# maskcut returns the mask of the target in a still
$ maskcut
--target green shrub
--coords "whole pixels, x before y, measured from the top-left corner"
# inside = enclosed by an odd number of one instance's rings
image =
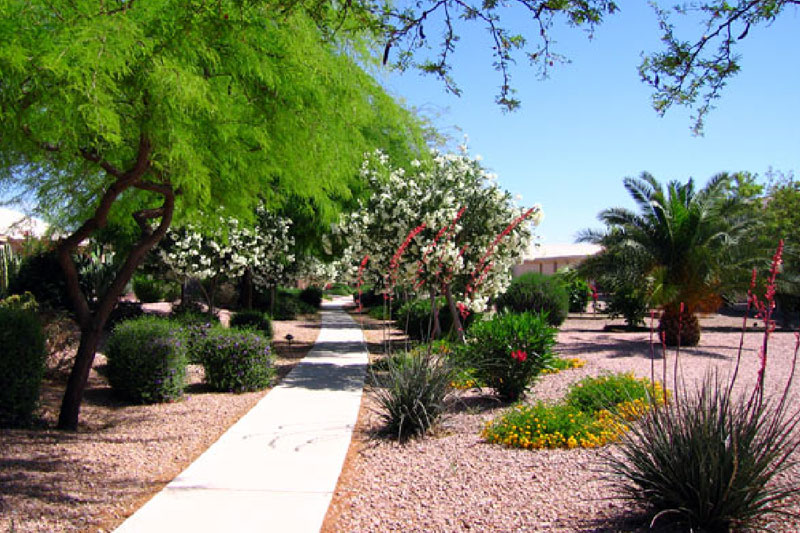
[[[581,279],[575,279],[567,283],[566,287],[568,294],[569,305],[568,306],[569,312],[578,313],[585,312],[591,296],[591,291],[587,282]]]
[[[120,323],[110,335],[107,346],[108,372],[108,380],[115,393],[128,400],[137,403],[156,403],[176,400],[182,396],[185,384],[185,377],[187,360],[185,339],[180,330],[169,321],[162,318],[146,316]]]
[[[527,312],[501,314],[488,321],[476,321],[469,328],[467,332],[468,345],[461,352],[460,361],[462,368],[474,368],[478,379],[495,390],[500,398],[507,401],[515,401],[521,397],[534,379],[546,368],[550,367],[555,356],[551,350],[555,342],[556,328],[549,326],[544,316]]]
[[[119,324],[125,321],[141,317],[144,313],[141,303],[137,302],[119,301],[114,308],[108,318],[104,327],[107,330],[111,330]]]
[[[623,317],[628,326],[633,327],[644,323],[644,319],[649,310],[649,307],[645,291],[639,289],[628,285],[622,285],[615,290],[610,294],[606,310],[611,318]]]
[[[206,382],[215,390],[230,392],[246,392],[268,388],[275,373],[272,355],[268,339],[251,331],[215,327],[208,330],[206,336],[198,345],[199,359],[204,366]]]
[[[374,392],[380,408],[380,415],[383,421],[383,432],[388,435],[401,441],[427,433],[446,408],[446,400],[452,390],[451,383],[453,376],[452,368],[445,359],[435,354],[429,354],[423,350],[408,352],[401,352],[385,360],[385,374],[373,374],[373,379],[376,385]]]
[[[325,291],[327,293],[331,295],[343,296],[347,296],[352,294],[353,290],[350,286],[344,283],[340,283],[336,282],[329,286]]]
[[[231,328],[248,329],[253,329],[258,333],[268,338],[272,338],[273,333],[271,321],[268,315],[262,312],[253,310],[244,310],[231,315],[230,324]]]
[[[302,312],[299,300],[295,299],[292,295],[287,296],[279,296],[274,305],[273,316],[273,320],[294,320],[298,314]]]
[[[26,292],[32,293],[39,304],[58,309],[71,309],[71,303],[66,291],[66,280],[56,255],[55,251],[47,251],[24,257],[15,276],[9,281],[8,294],[22,294]]]
[[[393,309],[394,320],[397,326],[401,329],[411,338],[426,341],[429,339],[429,331],[432,326],[431,309],[431,303],[430,299],[419,299],[410,301],[403,304],[395,311]],[[436,301],[439,317],[440,327],[443,335],[447,335],[452,328],[452,316],[444,298],[439,296]]]
[[[708,376],[694,392],[681,391],[679,396],[666,407],[656,409],[633,425],[620,444],[620,453],[607,457],[609,468],[618,480],[617,487],[622,496],[650,510],[654,522],[659,519],[683,522],[690,530],[718,531],[763,526],[768,518],[781,518],[787,509],[786,497],[796,495],[800,488],[788,469],[796,464],[792,457],[800,442],[795,430],[800,418],[796,410],[781,401],[771,405],[748,400],[747,395],[732,396],[728,385]]]
[[[521,405],[511,409],[485,428],[481,436],[489,442],[528,449],[551,448],[595,448],[617,440],[627,431],[629,421],[638,419],[650,411],[653,405],[663,399],[663,392],[659,385],[651,385],[649,380],[636,378],[629,374],[604,376],[600,378],[587,378],[572,386],[562,402],[548,404],[539,402],[534,405]]]
[[[391,316],[387,316],[389,313],[389,308],[382,305],[379,305],[374,307],[369,308],[367,314],[372,318],[379,320],[383,320],[387,319],[391,320]],[[397,310],[393,310],[393,314],[397,317]]]
[[[34,314],[38,312],[39,306],[33,294],[27,291],[23,294],[14,294],[0,301],[0,307],[28,311]]]
[[[576,313],[580,313],[584,312],[591,296],[591,291],[589,285],[578,273],[575,269],[569,267],[559,271],[556,275],[567,291],[569,304],[568,306],[569,312]]]
[[[322,300],[323,293],[322,289],[316,286],[310,286],[303,289],[299,294],[299,300],[315,308],[319,308],[321,304]]]
[[[560,326],[567,317],[569,301],[567,291],[559,279],[554,276],[548,276],[538,273],[530,272],[513,279],[507,291],[497,299],[498,309],[517,313],[529,311],[535,313],[546,313],[549,324],[553,326]]]
[[[132,282],[132,286],[134,293],[139,301],[143,303],[151,303],[165,301],[165,292],[166,284],[160,280],[151,277],[146,275],[134,275]]]
[[[614,411],[617,405],[636,400],[645,400],[663,398],[663,391],[658,384],[654,385],[648,379],[635,377],[631,372],[588,377],[571,386],[565,398],[567,403],[581,410],[589,412],[596,412],[604,409]]]
[[[8,426],[23,425],[29,423],[38,404],[41,381],[44,373],[46,356],[44,335],[37,316],[31,311],[12,307],[0,306],[0,426]]]
[[[363,307],[378,307],[383,305],[384,299],[384,295],[376,291],[374,287],[370,285],[363,285],[361,288],[361,302]],[[356,290],[352,293],[354,302],[358,303],[359,291]]]

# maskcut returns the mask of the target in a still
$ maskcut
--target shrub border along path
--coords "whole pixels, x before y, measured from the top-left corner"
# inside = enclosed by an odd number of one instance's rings
[[[360,328],[341,308],[341,300],[323,303],[321,332],[313,349],[288,376],[188,468],[115,531],[122,533],[145,531],[262,531],[266,528],[282,531],[319,531],[340,474],[360,405],[367,360],[367,353]]]
[[[36,427],[24,429],[0,429],[0,531],[33,532],[111,531],[179,474],[256,404],[268,391],[238,394],[212,392],[203,381],[203,371],[199,365],[189,365],[186,395],[179,402],[152,405],[131,405],[114,397],[104,374],[106,359],[102,353],[97,354],[81,416],[81,425],[77,434],[52,429],[56,423],[66,377],[62,374],[77,345],[76,335],[70,321],[63,321],[52,331],[48,373],[43,385]],[[319,313],[291,321],[276,321],[274,346],[279,379],[283,379],[313,347],[319,333],[320,317]],[[148,304],[164,308],[161,312],[168,312],[169,304]],[[287,333],[293,336],[291,344],[284,338]]]

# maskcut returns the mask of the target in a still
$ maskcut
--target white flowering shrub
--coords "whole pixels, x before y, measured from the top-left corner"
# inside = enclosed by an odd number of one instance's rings
[[[363,177],[369,181],[373,194],[357,211],[344,217],[339,225],[333,228],[333,237],[348,243],[347,256],[353,259],[351,271],[356,271],[360,259],[369,254],[369,261],[363,274],[364,280],[388,291],[392,288],[414,291],[424,294],[451,292],[454,299],[473,311],[484,311],[488,299],[502,293],[510,282],[510,271],[530,243],[532,236],[531,225],[537,225],[542,215],[540,206],[524,210],[516,205],[509,194],[496,185],[496,176],[486,171],[477,159],[464,154],[434,154],[431,163],[413,162],[411,169],[393,168],[386,155],[377,152],[366,157],[361,170]]]
[[[276,286],[281,281],[287,266],[295,260],[291,250],[295,242],[289,233],[291,221],[272,214],[260,208],[257,214],[257,225],[252,228],[245,227],[235,218],[221,219],[217,227],[201,229],[192,225],[170,229],[156,251],[160,259],[182,282],[192,279],[211,282],[211,292],[205,295],[209,307],[213,307],[214,290],[221,279],[238,280],[249,268],[254,284],[266,287]]]

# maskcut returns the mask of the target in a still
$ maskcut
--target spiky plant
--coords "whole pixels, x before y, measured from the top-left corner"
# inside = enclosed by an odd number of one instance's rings
[[[640,279],[652,280],[650,295],[653,302],[663,307],[661,328],[664,332],[669,346],[678,340],[677,328],[680,323],[689,339],[696,344],[699,339],[699,324],[691,317],[698,311],[714,309],[720,302],[720,292],[728,271],[739,266],[731,261],[732,251],[748,229],[748,221],[733,208],[737,205],[728,198],[727,193],[730,176],[723,174],[713,177],[704,188],[696,191],[693,179],[684,184],[673,180],[664,188],[651,174],[643,173],[640,178],[625,178],[624,186],[639,207],[639,213],[623,208],[606,209],[598,216],[607,226],[606,232],[584,231],[579,239],[604,245],[606,252],[622,256],[625,249],[635,258]],[[680,302],[685,306],[685,318],[675,320]]]

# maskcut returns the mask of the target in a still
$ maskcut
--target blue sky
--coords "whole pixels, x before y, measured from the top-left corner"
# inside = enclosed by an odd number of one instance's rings
[[[512,81],[522,101],[522,110],[505,114],[493,102],[501,78],[491,69],[490,45],[482,28],[462,28],[454,64],[454,75],[463,92],[460,98],[446,93],[440,82],[413,72],[389,75],[383,80],[390,92],[405,99],[410,106],[421,108],[443,132],[456,136],[468,134],[470,153],[482,155],[484,164],[498,174],[500,184],[512,193],[523,195],[523,205],[542,204],[546,217],[537,232],[545,243],[573,242],[576,233],[583,228],[600,226],[595,217],[600,210],[614,206],[633,207],[622,185],[622,178],[648,171],[661,181],[693,178],[702,185],[716,172],[745,170],[763,175],[770,168],[800,175],[800,70],[798,60],[800,11],[790,8],[770,27],[752,28],[740,47],[742,71],[728,86],[706,122],[704,137],[692,136],[690,111],[675,107],[662,118],[650,107],[650,90],[640,81],[637,70],[641,52],[660,50],[657,21],[646,1],[621,1],[621,11],[603,22],[590,42],[582,32],[562,26],[554,29],[559,51],[571,59],[571,63],[554,67],[549,80],[539,81],[534,70],[521,62],[514,68]],[[678,35],[697,36],[701,30],[678,18]]]

